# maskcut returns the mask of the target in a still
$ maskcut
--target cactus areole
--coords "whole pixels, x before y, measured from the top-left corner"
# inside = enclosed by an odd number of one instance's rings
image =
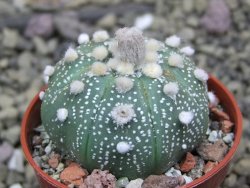
[[[208,99],[206,82],[208,78],[207,73],[201,69],[196,67],[193,61],[189,58],[190,54],[180,50],[174,41],[176,37],[171,38],[164,43],[153,39],[145,38],[137,28],[124,28],[117,31],[115,38],[109,38],[108,32],[100,31],[96,32],[92,40],[81,41],[81,45],[75,49],[71,48],[66,51],[65,56],[54,68],[48,67],[45,76],[49,77],[48,88],[42,98],[41,117],[46,130],[58,149],[67,154],[88,170],[99,169],[108,170],[118,178],[126,176],[131,179],[144,178],[152,174],[161,174],[167,170],[180,159],[188,151],[192,150],[203,138],[208,126]]]

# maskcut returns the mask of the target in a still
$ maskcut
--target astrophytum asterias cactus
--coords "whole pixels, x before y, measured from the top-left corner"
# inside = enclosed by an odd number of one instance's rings
[[[153,39],[145,38],[137,28],[124,28],[117,31],[115,38],[109,38],[108,32],[102,31],[96,32],[90,41],[87,34],[81,34],[79,40],[80,46],[75,49],[71,47],[66,52],[64,58],[53,67],[49,66],[45,69],[44,76],[49,78],[48,89],[42,95],[41,119],[46,130],[57,148],[68,154],[90,171],[94,169],[107,169],[118,178],[124,176],[131,179],[144,178],[151,174],[159,174],[164,172],[181,158],[186,152],[191,150],[202,140],[208,125],[208,100],[206,83],[208,76],[206,72],[196,67],[189,57],[195,51],[190,47],[184,47],[179,50],[180,40],[177,36],[170,37],[163,43]]]

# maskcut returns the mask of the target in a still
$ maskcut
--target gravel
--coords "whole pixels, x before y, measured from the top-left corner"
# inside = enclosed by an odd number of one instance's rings
[[[154,15],[153,23],[144,31],[145,35],[155,37],[160,40],[164,40],[168,35],[179,34],[185,42],[196,49],[194,59],[198,65],[219,78],[235,95],[244,117],[244,135],[238,152],[233,160],[233,165],[221,188],[240,187],[250,187],[250,169],[249,165],[250,145],[249,141],[250,131],[250,86],[250,47],[249,43],[250,37],[249,31],[250,27],[249,14],[250,0],[222,0],[224,13],[221,18],[226,21],[222,28],[207,27],[201,24],[201,18],[208,15],[208,11],[217,13],[216,10],[207,10],[211,6],[207,0],[178,0],[172,1],[156,0],[128,0],[127,4],[119,0],[114,1],[108,0],[78,0],[74,1],[66,0],[46,1],[30,1],[28,5],[20,3],[25,1],[0,1],[0,118],[0,187],[20,187],[34,188],[38,187],[33,172],[23,158],[24,171],[8,170],[8,163],[15,150],[20,148],[19,137],[21,118],[28,104],[34,95],[43,86],[42,71],[47,64],[55,64],[63,55],[67,47],[76,44],[78,35],[82,32],[92,34],[96,29],[105,28],[112,33],[119,27],[126,25],[132,26],[136,18],[147,13]],[[4,143],[10,145],[2,153],[1,151]],[[232,136],[228,135],[224,140],[230,141]],[[214,124],[213,130],[218,130],[218,125]],[[220,23],[221,20],[209,23]],[[6,159],[2,159],[4,154]]]

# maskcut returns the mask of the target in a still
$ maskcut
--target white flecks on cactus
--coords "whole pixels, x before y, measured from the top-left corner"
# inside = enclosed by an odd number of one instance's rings
[[[71,82],[70,87],[70,93],[76,95],[80,93],[84,90],[84,83],[83,82],[78,80],[75,80]]]
[[[39,99],[42,100],[43,100],[45,93],[44,91],[40,91],[39,94]]]
[[[179,68],[183,68],[184,67],[183,60],[182,56],[178,54],[174,54],[170,55],[170,56],[168,60],[168,64],[171,66],[178,67]]]
[[[116,58],[110,58],[107,63],[108,68],[115,70],[116,70],[117,66],[120,62],[121,61]]]
[[[119,62],[116,67],[116,71],[122,75],[130,75],[134,74],[134,65],[130,63],[124,62]]]
[[[120,126],[124,126],[123,125],[128,123],[129,122],[136,116],[135,112],[133,108],[133,105],[129,104],[121,104],[117,106],[116,106],[112,109],[111,114],[110,112],[111,117],[116,124]]]
[[[159,50],[161,47],[161,46],[160,42],[154,39],[149,39],[146,43],[146,49],[147,51],[151,51],[155,52]]]
[[[219,101],[219,100],[213,92],[208,92],[208,97],[210,105],[214,107],[218,105]]]
[[[103,30],[99,31],[96,31],[93,35],[93,40],[96,42],[103,42],[107,40],[108,38],[109,40],[109,35],[107,31]]]
[[[179,91],[179,87],[177,83],[175,82],[170,82],[166,84],[165,84],[163,88],[163,92],[170,97],[175,100],[176,98],[176,96]]]
[[[167,38],[166,39],[165,41],[168,46],[174,47],[178,47],[179,46],[181,41],[179,37],[175,35],[173,35]]]
[[[96,62],[92,64],[91,69],[91,73],[92,73],[96,76],[102,76],[107,74],[108,69],[107,65],[101,62]]]
[[[180,122],[186,125],[190,124],[192,121],[194,117],[194,113],[190,111],[181,111],[183,112],[179,113],[179,118]]]
[[[132,79],[131,79],[127,77],[119,77],[115,79],[116,90],[120,93],[125,93],[131,90],[132,89],[134,84]]]
[[[130,144],[124,141],[122,141],[118,143],[116,147],[117,151],[121,154],[124,154],[130,151],[132,148]]]
[[[119,57],[122,61],[131,63],[135,64],[139,64],[144,60],[145,56],[145,40],[143,36],[141,31],[136,28],[125,28],[127,27],[120,29],[116,32],[116,38],[118,42],[118,46],[117,48]]]
[[[52,76],[55,70],[55,68],[53,66],[47,65],[44,70],[43,74],[46,76]]]
[[[67,119],[68,115],[68,110],[65,108],[59,108],[57,111],[57,119],[62,122],[63,122]]]
[[[88,34],[86,33],[81,33],[78,37],[78,42],[79,44],[83,44],[89,42],[90,39]]]
[[[157,52],[149,51],[150,52],[146,52],[145,59],[146,62],[149,63],[157,63],[158,57],[158,56]]]
[[[158,78],[162,75],[163,71],[160,65],[155,63],[147,63],[149,64],[145,64],[142,69],[142,72],[147,76],[153,78]]]
[[[181,52],[188,56],[192,56],[195,52],[195,50],[191,47],[190,46],[187,46],[182,48],[181,47],[180,52]]]
[[[148,13],[149,14],[145,14],[136,18],[135,21],[134,26],[139,29],[142,30],[144,30],[148,28],[152,25],[154,19],[153,15]]]
[[[102,45],[103,46],[99,46],[93,49],[92,54],[93,57],[97,60],[101,60],[101,61],[107,57],[108,53],[108,51],[106,47]]]
[[[71,47],[69,47],[65,53],[65,54],[64,58],[65,62],[71,62],[75,61],[78,57],[78,54],[76,50]]]
[[[194,70],[194,74],[197,79],[203,82],[206,82],[207,81],[209,77],[207,73],[202,69],[201,68],[197,68]]]
[[[182,144],[182,149],[185,149],[183,150],[187,149],[187,144]]]

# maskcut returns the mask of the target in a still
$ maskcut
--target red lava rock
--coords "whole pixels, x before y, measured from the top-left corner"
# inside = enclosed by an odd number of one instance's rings
[[[49,159],[48,162],[48,163],[50,166],[51,167],[54,169],[56,169],[59,163],[60,159],[61,156],[58,154],[52,154]]]
[[[229,30],[231,24],[231,20],[230,11],[224,0],[211,0],[210,2],[209,0],[209,5],[207,10],[205,14],[202,18],[201,20],[201,24],[208,32],[217,33],[223,33]]]
[[[41,145],[42,143],[42,138],[40,136],[36,135],[32,137],[34,138],[33,139],[32,142],[34,146]]]
[[[210,112],[211,110],[211,112],[215,117],[217,119],[220,121],[226,120],[230,120],[230,119],[227,113],[226,113],[219,109],[215,107],[213,108],[211,108]]]
[[[234,126],[234,125],[231,121],[227,120],[224,120],[220,122],[220,129],[221,129],[223,133],[228,133],[232,132],[232,130]]]
[[[213,144],[208,142],[203,142],[199,145],[197,149],[196,149],[200,156],[205,160],[213,161],[218,162],[222,160],[226,154],[228,150],[228,146],[220,139]]]
[[[94,169],[91,174],[92,175],[87,176],[87,177],[84,181],[79,187],[80,188],[116,188],[116,179],[114,175],[113,175],[107,170],[102,171],[98,169]]]
[[[72,184],[79,186],[81,183],[82,185],[83,180],[87,175],[88,174],[86,170],[82,168],[76,163],[72,163],[61,172],[60,177],[61,181],[67,185]]]
[[[178,188],[181,183],[183,183],[181,179],[177,177],[171,177],[164,175],[151,175],[145,179],[142,185],[142,188]]]
[[[188,172],[195,167],[196,163],[195,157],[189,152],[188,152],[185,157],[184,160],[181,161],[180,166],[180,170],[183,172]]]
[[[218,164],[219,163],[215,162],[208,161],[204,167],[203,171],[205,174],[212,170],[214,167],[218,165]]]

